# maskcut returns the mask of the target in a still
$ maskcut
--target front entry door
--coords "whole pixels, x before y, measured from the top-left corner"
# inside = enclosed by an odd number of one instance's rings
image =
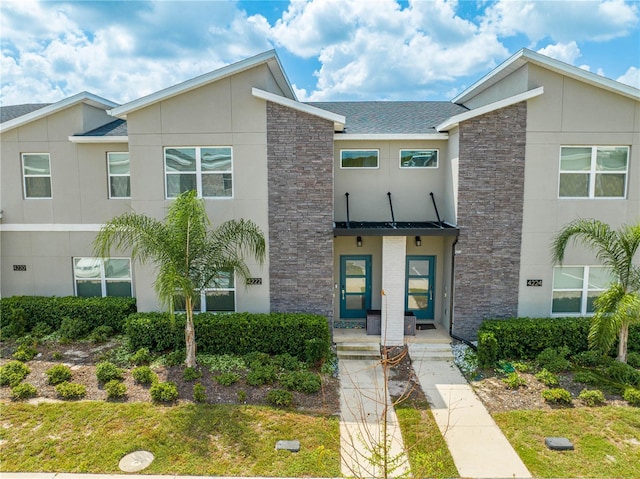
[[[417,320],[434,320],[434,303],[433,299],[435,284],[435,256],[407,256],[406,261],[406,288],[405,309],[414,313]]]
[[[371,309],[371,255],[340,255],[340,314],[341,318],[366,318],[366,313],[367,309]]]

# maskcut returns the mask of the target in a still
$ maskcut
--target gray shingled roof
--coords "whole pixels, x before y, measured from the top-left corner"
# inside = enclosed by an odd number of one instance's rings
[[[73,135],[76,136],[127,136],[128,134],[126,121],[121,119],[116,119],[116,120],[94,129],[84,133]]]
[[[350,134],[421,134],[436,133],[435,127],[439,124],[453,116],[468,111],[465,107],[450,102],[442,101],[366,101],[362,102],[308,102],[309,105],[339,114],[346,117],[345,133]]]
[[[7,106],[0,106],[0,123],[6,122],[40,109],[50,105],[49,103],[43,103],[39,104],[27,104]]]

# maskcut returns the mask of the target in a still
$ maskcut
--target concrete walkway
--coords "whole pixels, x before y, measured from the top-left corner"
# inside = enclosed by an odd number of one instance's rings
[[[434,418],[448,446],[455,464],[461,477],[470,478],[532,478],[530,473],[455,364],[440,351],[434,351],[433,345],[425,344],[409,344],[409,353],[422,389],[430,402]]]
[[[341,472],[344,477],[383,477],[383,460],[380,456],[381,450],[385,443],[388,448],[387,459],[387,467],[390,477],[400,476],[409,472],[408,460],[405,454],[397,418],[384,383],[382,367],[379,360],[367,359],[340,359],[339,364],[341,421],[340,426],[341,458]],[[385,435],[382,418],[386,410],[387,430]]]

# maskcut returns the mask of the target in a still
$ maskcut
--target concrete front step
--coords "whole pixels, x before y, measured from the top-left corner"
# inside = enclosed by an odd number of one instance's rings
[[[412,344],[409,349],[410,357],[414,360],[437,361],[450,361],[455,357],[453,356],[450,344]]]
[[[341,343],[337,345],[337,355],[338,359],[372,359],[376,360],[380,359],[380,348],[378,344],[374,343]]]

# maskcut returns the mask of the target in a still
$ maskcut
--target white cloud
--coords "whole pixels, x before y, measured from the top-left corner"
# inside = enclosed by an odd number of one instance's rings
[[[581,56],[580,50],[575,41],[565,44],[560,43],[553,45],[549,45],[546,47],[538,50],[539,53],[564,62],[573,65],[577,59]]]
[[[634,87],[640,89],[640,69],[632,66],[627,71],[625,74],[617,78],[617,81]]]

